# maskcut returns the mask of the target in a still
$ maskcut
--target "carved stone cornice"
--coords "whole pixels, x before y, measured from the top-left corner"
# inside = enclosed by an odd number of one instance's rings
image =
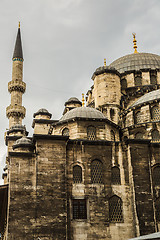
[[[25,92],[26,88],[26,83],[20,80],[16,79],[17,80],[13,80],[8,83],[8,90],[11,94],[12,91],[19,91],[23,93]]]
[[[6,110],[6,114],[8,118],[11,117],[16,117],[14,116],[24,118],[26,113],[26,111],[25,107],[16,105],[11,105],[7,107]]]

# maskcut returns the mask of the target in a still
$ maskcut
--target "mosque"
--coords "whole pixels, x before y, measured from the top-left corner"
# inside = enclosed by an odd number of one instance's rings
[[[33,137],[27,137],[28,133],[22,121],[25,116],[25,108],[22,104],[22,96],[27,86],[23,80],[23,54],[21,40],[20,26],[19,25],[13,57],[12,79],[8,84],[8,90],[11,96],[11,104],[7,107],[6,112],[9,122],[9,129],[6,133],[5,139],[8,150],[3,176],[4,185],[0,186],[0,227],[1,239],[6,240],[85,240],[109,239],[114,240],[125,240],[147,234],[155,233],[160,231],[160,94],[160,56],[149,53],[138,53],[135,35],[133,33],[134,53],[127,55],[116,60],[107,67],[105,61],[103,66],[97,68],[92,76],[93,84],[86,94],[86,108],[84,104],[84,99],[80,101],[75,97],[71,97],[65,104],[62,117],[58,121],[51,118],[52,114],[43,108],[34,113],[32,126],[34,130]]]

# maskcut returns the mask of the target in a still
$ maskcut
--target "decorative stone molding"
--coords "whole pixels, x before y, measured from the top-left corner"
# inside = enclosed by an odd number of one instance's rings
[[[26,111],[25,107],[16,105],[13,106],[11,105],[7,107],[6,110],[6,114],[8,118],[11,117],[15,117],[15,116],[23,118],[25,117]]]
[[[26,83],[20,80],[16,79],[17,80],[13,80],[8,83],[8,90],[11,94],[12,91],[19,91],[23,93],[25,92],[26,88]]]

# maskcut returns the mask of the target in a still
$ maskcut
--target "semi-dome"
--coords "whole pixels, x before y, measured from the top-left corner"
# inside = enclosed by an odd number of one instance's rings
[[[131,108],[134,107],[141,105],[142,105],[149,102],[160,99],[160,89],[152,91],[148,93],[147,93],[141,97],[133,104],[132,104]]]
[[[110,64],[110,67],[114,67],[115,69],[121,73],[123,73],[127,71],[132,71],[136,70],[137,71],[143,69],[152,69],[154,70],[158,68],[159,70],[160,66],[160,56],[155,54],[147,53],[134,53],[122,57],[116,60]]]
[[[59,120],[60,122],[65,121],[76,118],[80,118],[95,119],[105,119],[105,117],[102,112],[101,112],[98,110],[94,108],[86,107],[79,107],[75,108],[71,110],[62,116],[63,117]]]

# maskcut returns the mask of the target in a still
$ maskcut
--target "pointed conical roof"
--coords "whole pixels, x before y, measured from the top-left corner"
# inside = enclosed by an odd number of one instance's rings
[[[21,40],[21,35],[20,28],[19,26],[16,40],[15,47],[13,55],[13,58],[22,58],[23,59],[22,45]]]

